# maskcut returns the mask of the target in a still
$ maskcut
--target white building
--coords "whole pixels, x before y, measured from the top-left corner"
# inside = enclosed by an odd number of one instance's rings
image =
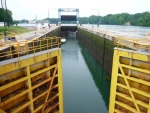
[[[4,22],[0,22],[0,26],[4,26]]]

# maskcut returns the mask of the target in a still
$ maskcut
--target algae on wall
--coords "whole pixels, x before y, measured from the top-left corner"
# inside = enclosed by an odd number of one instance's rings
[[[109,74],[111,75],[112,67],[113,56],[114,46],[115,48],[114,42],[113,42],[109,40],[99,36],[95,34],[89,32],[82,29],[78,28],[77,36],[78,40],[82,42],[82,44],[84,44],[96,59]],[[105,45],[105,49],[104,46],[104,44]],[[104,41],[105,39],[106,41]],[[105,42],[105,44],[103,43]]]
[[[47,36],[59,36],[60,37],[61,36],[61,32],[60,27],[59,28],[54,30],[47,34]]]

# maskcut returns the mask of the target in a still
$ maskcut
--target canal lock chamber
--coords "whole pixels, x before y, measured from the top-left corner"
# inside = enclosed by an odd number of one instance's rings
[[[88,32],[79,28],[77,32],[67,32],[65,33],[60,31],[55,34],[61,36],[62,36],[63,33],[66,38],[68,34],[72,34],[72,36],[74,36],[76,35],[78,40],[88,48],[88,49],[96,59],[102,66],[102,67],[106,69],[109,74],[110,75],[111,75],[112,69],[112,65],[114,50],[113,50],[115,46],[113,42],[109,40],[105,40],[104,38],[98,36],[98,35],[91,33]],[[7,83],[10,84],[10,80],[26,78],[27,76],[27,68],[23,67],[18,70],[17,68],[15,71],[12,71],[13,75],[14,76],[10,76],[10,75],[8,72],[5,76],[7,77],[1,76],[0,82],[2,86],[4,85],[5,86]],[[26,85],[27,83],[23,81],[21,81],[18,86],[17,84],[14,89],[12,86],[10,89],[13,89],[9,91],[11,92],[3,93],[2,97],[6,97],[5,96],[10,94],[13,92],[14,92],[19,89],[26,90],[29,88]],[[150,109],[147,109],[148,104],[147,101],[149,96],[147,96],[142,98],[147,98],[140,101],[147,103],[147,104],[141,104],[140,102],[138,103],[140,107],[139,108],[136,106],[132,104],[134,110],[132,108],[131,111],[133,111],[135,110],[135,108],[144,112],[148,111]],[[31,70],[29,71],[33,72],[39,69],[40,70],[45,68],[40,68],[46,66],[47,68],[47,61],[44,61],[44,63],[37,63],[37,65],[34,65],[34,64],[30,66]],[[24,100],[26,100],[28,101],[24,103],[28,103],[30,100],[27,94],[22,95],[24,96],[20,96],[20,100],[17,102],[20,103],[24,102]],[[33,83],[41,79],[45,80],[45,77],[47,80],[47,73],[45,74],[41,74],[40,77],[35,77],[33,81],[32,81]],[[139,83],[145,85],[140,85],[140,87],[143,87],[142,91],[146,91],[147,87],[149,90],[149,83],[141,82]],[[130,61],[123,57],[120,59],[121,63],[125,64],[124,63],[128,65],[128,63],[125,63]],[[19,111],[21,112],[25,110],[30,110],[30,106],[26,105],[28,106]],[[119,83],[124,84],[124,80],[122,80],[119,76],[118,81]],[[118,106],[111,109],[116,109],[114,108],[121,110],[125,108]],[[136,77],[136,70],[135,72],[134,69],[131,71]],[[119,98],[120,94],[117,98],[121,103],[123,99]],[[137,96],[134,97],[138,100],[139,100],[139,96],[137,93]],[[7,112],[8,111],[10,110],[7,105],[7,107],[5,108]],[[130,70],[128,70],[124,68],[125,73],[126,73]],[[44,96],[43,95],[40,101],[42,101],[44,100]],[[122,91],[121,93],[127,94],[126,91]],[[13,109],[13,105],[9,105],[11,109]],[[41,109],[35,106],[33,107],[38,108],[37,112],[38,111],[41,111],[38,109]],[[35,100],[34,104],[38,103],[39,102]],[[2,101],[6,100],[4,99],[6,98],[1,98]],[[137,81],[133,83],[138,85]],[[37,91],[34,91],[31,93],[35,93]],[[113,93],[114,95],[118,93]],[[115,105],[114,103],[110,105]],[[21,65],[19,64],[18,64],[16,65]],[[51,35],[53,35],[52,33]],[[3,69],[2,67],[1,69]],[[9,77],[10,79],[8,79]],[[45,85],[44,87],[46,87]],[[43,89],[42,87],[41,89]],[[117,90],[119,90],[118,88]],[[50,34],[49,35],[50,37]],[[149,78],[149,75],[148,76]],[[56,81],[57,83],[57,80]],[[23,88],[25,89],[22,89]],[[134,104],[134,101],[133,102]],[[144,107],[141,107],[142,106]]]

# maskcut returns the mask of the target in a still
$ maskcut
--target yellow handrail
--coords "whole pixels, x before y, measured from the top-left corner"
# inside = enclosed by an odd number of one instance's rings
[[[114,44],[118,46],[119,48],[121,46],[122,49],[124,45],[125,46],[131,48],[133,50],[140,50],[138,49],[142,50],[142,49],[148,52],[150,52],[150,45],[149,41],[150,41],[149,39],[145,39],[133,38],[117,37],[115,37],[114,40]]]
[[[9,48],[8,50],[3,52],[2,50],[0,53],[0,58],[6,58],[6,57],[10,59],[15,58],[13,57],[17,57],[15,56],[16,54],[18,58],[19,57],[22,55],[27,55],[33,53],[34,55],[37,51],[38,52],[50,49],[56,47],[60,47],[60,37],[47,37],[45,38],[40,38],[35,40],[29,41],[28,41],[12,42],[8,44],[5,44],[6,47]]]

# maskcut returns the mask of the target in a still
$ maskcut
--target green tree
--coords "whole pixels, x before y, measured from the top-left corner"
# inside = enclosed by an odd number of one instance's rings
[[[8,27],[9,27],[9,25],[13,23],[12,14],[12,13],[8,8],[7,10],[5,9],[0,8],[0,21],[2,22],[6,22]]]
[[[143,26],[150,26],[150,12],[146,12],[144,13]]]
[[[118,19],[119,24],[121,25],[125,23],[125,20],[121,14],[120,17]]]
[[[91,24],[97,24],[98,22],[98,17],[94,15],[93,15],[88,18],[88,22]]]
[[[23,19],[19,21],[21,22],[19,23],[29,23],[29,21],[25,19]]]
[[[13,24],[15,24],[17,26],[20,22],[21,21],[15,20],[14,19]]]
[[[112,15],[110,18],[109,23],[111,23],[113,25],[119,25],[118,19],[119,15],[117,13],[116,15]]]
[[[109,15],[104,16],[101,21],[102,24],[111,24],[110,20],[113,15],[111,14],[107,14]]]
[[[58,23],[58,18],[46,18],[42,20],[47,20],[51,22],[49,23],[56,24]]]
[[[80,17],[79,19],[79,23],[84,24],[88,24],[88,17]]]

